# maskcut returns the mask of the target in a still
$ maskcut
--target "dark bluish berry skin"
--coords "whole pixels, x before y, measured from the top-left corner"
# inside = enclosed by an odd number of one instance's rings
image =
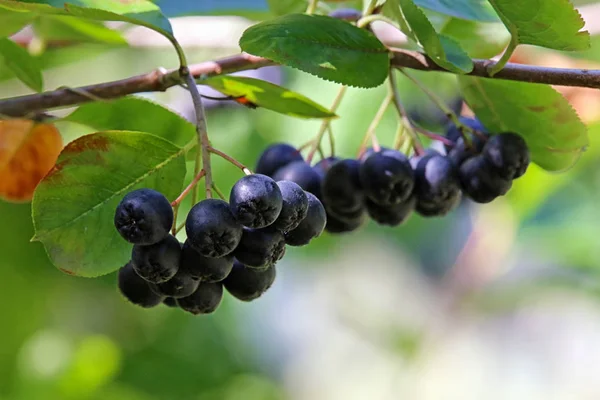
[[[341,19],[348,21],[355,22],[359,20],[362,16],[362,12],[356,9],[350,8],[339,8],[329,13],[330,17]]]
[[[177,303],[180,308],[194,315],[213,313],[217,309],[221,302],[223,294],[223,287],[222,283],[215,283],[201,282],[195,292],[188,296],[177,299]]]
[[[408,219],[412,213],[416,205],[416,198],[413,194],[408,200],[398,204],[390,206],[381,206],[367,199],[366,205],[367,213],[371,219],[380,225],[395,227],[400,225]]]
[[[236,219],[232,213],[228,203],[222,200],[216,199],[206,199],[193,206],[187,217],[185,227],[189,243],[197,252],[206,257],[219,258],[232,253],[239,243],[242,233],[243,227]]]
[[[372,147],[368,147],[359,155],[358,160],[358,161],[362,163],[363,162],[370,156],[374,153],[376,152]],[[392,149],[382,146],[380,146],[380,151],[390,150]]]
[[[261,229],[251,229],[245,228],[240,243],[233,254],[237,260],[249,267],[263,268],[273,265],[283,257],[285,253],[286,247],[285,239],[283,233],[270,227]]]
[[[327,218],[326,212],[324,207],[320,200],[312,193],[306,192],[309,204],[306,218],[293,230],[285,233],[286,244],[293,246],[303,246],[308,244],[313,239],[321,235],[326,224]]]
[[[414,183],[414,175],[409,161],[404,154],[393,150],[383,150],[383,151],[371,154],[362,164],[359,172],[360,182],[367,197],[374,202],[381,205],[391,205],[400,203],[408,199],[413,189]]]
[[[488,133],[487,129],[483,125],[479,119],[470,117],[460,116],[459,121],[463,124],[472,129],[480,132],[484,134]],[[445,136],[453,142],[457,142],[460,137],[462,137],[461,131],[458,128],[452,121],[447,126],[447,128]],[[449,152],[452,146],[445,145],[446,151]],[[474,135],[473,139],[477,140],[478,135]]]
[[[178,307],[176,299],[171,297],[166,297],[162,302],[165,306],[173,308],[177,308]]]
[[[461,137],[456,140],[454,147],[448,152],[448,158],[456,168],[459,168],[462,163],[468,159],[473,157],[481,153],[484,147],[485,143],[481,138],[477,137],[473,137],[470,146],[465,143],[464,138]]]
[[[296,161],[303,161],[303,158],[300,152],[294,147],[288,144],[282,143],[276,143],[266,148],[261,155],[258,161],[255,169],[255,173],[270,176],[272,177],[277,170],[290,163]]]
[[[134,244],[147,245],[155,244],[163,239],[168,235],[173,223],[173,211],[170,203],[163,194],[151,189],[139,189],[126,194],[117,207],[114,218],[114,225],[121,236],[127,241]]]
[[[138,245],[134,245],[132,251],[132,261],[133,267],[138,275],[149,282],[158,284],[170,280],[178,272],[181,255],[181,244],[174,236],[168,235],[165,239],[155,244],[147,246]]]
[[[490,138],[483,149],[483,155],[499,177],[506,179],[516,179],[522,176],[526,171],[530,162],[529,150],[525,141],[521,136],[513,133],[501,133]]]
[[[130,302],[141,307],[148,308],[154,307],[160,304],[164,300],[164,296],[157,294],[151,290],[149,283],[142,278],[134,271],[132,263],[130,262],[118,271],[118,287],[122,295]]]
[[[203,282],[219,282],[226,278],[231,271],[234,258],[232,253],[225,256],[217,258],[207,257],[201,255],[190,245],[187,239],[183,246],[180,264],[180,268],[186,271],[193,279],[202,281]]]
[[[512,185],[512,181],[503,179],[497,175],[484,157],[481,154],[468,160],[460,166],[459,177],[463,192],[467,196],[477,203],[488,203],[500,196],[506,194]]]
[[[319,175],[321,179],[323,179],[328,170],[332,167],[331,166],[341,159],[338,157],[332,156],[320,160],[320,161],[315,164],[314,164],[313,168]]]
[[[365,198],[360,181],[359,172],[361,165],[359,161],[352,159],[345,159],[337,162],[329,168],[323,180],[321,188],[322,196],[322,200],[330,207],[340,211],[340,212],[351,211],[364,208],[364,200]]]
[[[291,181],[278,181],[277,183],[282,195],[282,208],[277,220],[273,223],[272,227],[284,232],[289,231],[297,227],[300,222],[305,218],[308,210],[308,199],[304,190],[298,185]]]
[[[232,213],[239,223],[247,227],[254,228],[262,228],[270,225],[277,219],[282,208],[282,195],[279,187],[273,179],[265,175],[257,174],[253,174],[242,177],[235,183],[231,190],[229,199],[230,207]]]
[[[150,287],[154,292],[163,296],[175,298],[179,298],[191,295],[198,287],[199,281],[192,278],[185,270],[180,267],[177,273],[172,278],[165,282],[157,284],[150,283]]]
[[[457,206],[461,197],[460,184],[457,171],[448,158],[441,155],[430,155],[422,158],[417,164],[415,171],[415,183],[413,194],[416,198],[415,210],[423,216],[440,216],[445,215]]]
[[[231,273],[223,282],[225,289],[233,296],[242,301],[248,302],[257,299],[267,291],[273,285],[276,275],[275,265],[264,269],[248,268],[236,259]]]
[[[294,182],[306,191],[314,194],[319,198],[321,194],[320,191],[322,178],[316,170],[304,161],[296,161],[287,165],[280,169],[273,175],[273,179],[277,181],[286,180]]]
[[[364,225],[367,219],[364,210],[360,214],[349,217],[351,216],[338,215],[327,212],[327,222],[325,227],[325,231],[332,234],[338,234],[347,233],[355,231]]]

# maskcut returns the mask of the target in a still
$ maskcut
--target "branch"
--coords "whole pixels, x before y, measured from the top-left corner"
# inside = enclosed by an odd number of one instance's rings
[[[81,95],[87,93],[95,98],[113,99],[136,93],[163,91],[182,83],[178,70],[166,71],[157,70],[149,73],[121,80],[86,86],[73,89],[62,89],[0,100],[0,115],[13,117],[30,115],[40,111],[77,105],[91,101],[90,96]],[[499,79],[565,86],[600,88],[600,70],[552,68],[511,63],[507,63],[503,69],[494,75],[493,79]],[[259,68],[276,64],[269,60],[243,53],[225,58],[189,66],[190,73],[196,80],[212,76]],[[391,49],[393,54],[392,65],[397,68],[407,68],[426,71],[439,71],[448,72],[436,64],[428,57],[422,53],[400,49]],[[488,71],[489,60],[476,59],[470,76],[490,78]]]

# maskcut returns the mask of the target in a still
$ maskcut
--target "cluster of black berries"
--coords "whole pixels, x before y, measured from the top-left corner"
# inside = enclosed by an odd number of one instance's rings
[[[360,227],[370,218],[380,225],[399,226],[414,212],[426,217],[444,216],[457,206],[463,194],[479,203],[486,203],[506,193],[510,188],[513,180],[523,175],[529,163],[529,151],[522,137],[513,133],[506,133],[490,136],[478,120],[461,117],[462,123],[474,130],[463,134],[455,124],[448,128],[447,137],[454,143],[446,147],[446,155],[430,148],[423,153],[409,158],[399,151],[381,147],[378,152],[369,148],[357,159],[325,158],[311,166],[294,147],[284,143],[273,144],[263,152],[256,168],[256,172],[281,180],[294,181],[306,191],[314,194],[324,205],[327,216],[326,231],[336,234],[354,231]]]
[[[182,245],[169,231],[173,223],[173,212],[169,201],[159,192],[149,189],[140,189],[127,194],[118,205],[114,220],[115,226],[123,238],[134,245],[130,262],[119,271],[118,283],[121,293],[131,302],[143,307],[152,307],[161,303],[180,308],[193,314],[206,314],[214,312],[221,302],[224,287],[231,295],[243,301],[251,301],[258,298],[273,284],[276,275],[275,264],[285,255],[286,245],[303,246],[322,233],[326,222],[326,214],[323,205],[313,194],[306,192],[296,183],[284,180],[276,181],[266,175],[252,174],[237,180],[231,191],[229,202],[216,199],[206,199],[193,206],[186,219],[187,240]]]

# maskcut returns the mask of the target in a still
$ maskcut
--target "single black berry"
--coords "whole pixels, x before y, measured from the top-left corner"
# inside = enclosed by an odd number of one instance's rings
[[[222,257],[232,252],[237,246],[241,238],[243,228],[233,215],[227,202],[217,199],[206,199],[193,206],[187,217],[185,226],[188,239],[191,246],[202,255],[206,257]]]
[[[458,118],[460,122],[470,128],[483,134],[487,134],[487,130],[480,120],[476,118],[462,116]],[[446,132],[445,136],[451,141],[456,143],[463,135],[459,127],[452,122],[448,123]],[[476,141],[479,135],[473,135],[470,133],[465,132],[464,134],[470,135],[469,137]],[[452,147],[452,146],[445,145],[447,153]]]
[[[177,303],[180,308],[194,315],[203,314],[208,314],[212,313],[217,309],[221,302],[223,294],[223,287],[222,283],[215,283],[201,282],[195,292],[188,296],[177,299]]]
[[[316,170],[307,163],[303,161],[295,161],[281,168],[273,175],[273,179],[277,181],[286,180],[294,182],[306,191],[314,194],[318,197],[320,196],[321,176]]]
[[[371,147],[368,147],[361,152],[358,158],[358,161],[363,162],[370,156],[374,153],[378,152],[379,151],[375,151],[375,149]],[[391,149],[380,145],[379,152],[387,150],[391,150]]]
[[[285,239],[283,234],[278,230],[268,227],[269,228],[255,229],[245,228],[240,243],[234,252],[234,257],[244,264],[250,267],[265,267],[273,265],[282,258],[285,252]]]
[[[322,199],[327,205],[327,207],[341,211],[353,211],[364,207],[364,195],[360,181],[359,172],[361,165],[359,161],[352,159],[345,159],[337,162],[329,168],[323,180],[321,189],[322,193]]]
[[[163,283],[174,277],[179,268],[181,253],[181,244],[174,236],[168,235],[165,239],[155,244],[146,246],[140,245],[134,245],[132,251],[132,261],[133,267],[137,274],[149,282],[156,283]]]
[[[198,287],[199,281],[192,278],[192,276],[184,269],[180,267],[177,273],[172,278],[165,282],[157,284],[149,283],[152,290],[161,295],[174,298],[178,298],[191,295]]]
[[[131,262],[130,262],[120,269],[118,273],[118,287],[123,296],[130,302],[136,305],[146,308],[157,306],[164,300],[164,296],[159,295],[152,291],[147,281],[140,277],[134,270]]]
[[[416,203],[415,208],[418,213],[424,216],[441,216],[446,214],[457,206],[461,197],[460,184],[458,177],[457,171],[448,158],[438,154],[424,157],[417,164],[415,171],[415,182],[413,194],[416,198]]]
[[[325,227],[327,218],[325,208],[319,199],[311,193],[307,192],[308,202],[309,202],[307,215],[303,221],[293,230],[285,233],[286,244],[293,246],[302,246],[308,244],[313,239],[321,235]]]
[[[304,190],[297,184],[291,181],[278,181],[277,183],[282,195],[282,208],[277,220],[273,223],[273,227],[283,232],[286,232],[297,227],[300,222],[305,218],[308,210],[308,199]]]
[[[416,197],[413,195],[408,199],[401,203],[390,206],[381,206],[367,199],[366,206],[367,212],[370,218],[380,225],[395,227],[400,225],[407,220],[414,210],[416,203]]]
[[[233,265],[234,258],[232,253],[222,257],[217,258],[201,256],[189,243],[189,240],[186,240],[183,246],[180,264],[180,268],[186,271],[193,279],[200,280],[203,282],[218,282],[224,280],[230,272]]]
[[[484,157],[480,155],[467,160],[467,161],[461,165],[459,172],[459,177],[462,187],[463,193],[469,197],[474,201],[478,203],[488,203],[500,196],[506,194],[512,185],[512,181],[504,179],[498,176]]]
[[[288,164],[294,161],[302,161],[303,158],[300,152],[294,147],[288,144],[282,143],[276,143],[266,148],[261,155],[258,161],[255,169],[255,173],[271,176],[279,169]]]
[[[173,222],[173,211],[170,203],[163,194],[151,189],[139,189],[126,194],[117,207],[114,217],[114,225],[122,237],[129,242],[134,244],[149,245],[154,244],[165,238],[168,234]]]
[[[161,302],[165,305],[169,307],[176,308],[178,307],[176,299],[171,297],[167,297]]]
[[[236,259],[231,273],[223,282],[225,289],[233,296],[240,300],[248,302],[257,299],[271,287],[276,277],[276,272],[275,265],[264,269],[248,268]]]
[[[366,195],[374,202],[381,205],[391,205],[400,203],[408,199],[411,194],[414,184],[414,175],[409,161],[404,154],[394,150],[384,150],[380,152],[372,153],[362,164],[359,172],[360,182]]]
[[[499,176],[504,179],[515,179],[521,177],[525,172],[530,162],[529,150],[525,141],[521,136],[513,133],[503,133],[492,136],[487,142],[482,153],[490,165]]]
[[[282,208],[282,195],[279,187],[273,179],[265,175],[257,174],[245,176],[238,180],[231,189],[229,201],[232,213],[239,223],[247,227],[254,228],[262,228],[270,225],[277,219]]]

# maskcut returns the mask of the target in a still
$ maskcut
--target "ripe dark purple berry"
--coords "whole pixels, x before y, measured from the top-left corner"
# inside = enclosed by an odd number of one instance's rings
[[[163,194],[151,189],[139,189],[126,194],[117,207],[114,217],[114,225],[121,236],[127,241],[134,244],[149,245],[157,243],[168,235],[173,223],[173,211],[170,203]]]
[[[233,265],[234,258],[232,254],[217,258],[203,256],[200,254],[190,245],[187,239],[183,246],[180,264],[180,268],[186,271],[193,279],[202,281],[203,282],[219,282],[226,278],[230,272]]]
[[[487,142],[482,153],[494,171],[503,179],[516,179],[522,176],[525,172],[530,162],[529,150],[525,141],[521,136],[513,133],[502,133],[492,136]]]
[[[462,187],[463,193],[469,197],[474,201],[478,203],[488,203],[500,196],[506,194],[512,185],[512,181],[504,179],[498,176],[483,156],[479,155],[468,160],[460,166],[459,177]]]
[[[308,244],[313,239],[321,235],[325,227],[327,218],[325,208],[319,199],[311,193],[306,192],[309,201],[307,215],[303,221],[293,230],[285,233],[286,244],[293,246],[303,246]]]
[[[424,157],[417,164],[415,171],[415,184],[413,193],[416,198],[416,203],[415,208],[418,213],[424,216],[441,216],[446,214],[457,206],[461,197],[460,184],[457,173],[453,165],[448,158],[438,154]]]
[[[464,161],[481,153],[486,142],[477,136],[476,136],[472,138],[470,145],[467,144],[462,137],[458,138],[454,146],[448,153],[448,157],[451,162],[457,169],[461,166]]]
[[[168,235],[165,239],[155,244],[146,246],[140,245],[134,245],[132,251],[132,264],[134,269],[138,275],[149,282],[156,283],[162,283],[171,279],[178,272],[181,254],[181,244],[174,236]]]
[[[400,225],[408,219],[414,210],[416,203],[416,197],[413,195],[407,200],[401,203],[390,206],[381,206],[367,199],[366,206],[367,212],[370,218],[380,225],[395,227]]]
[[[300,152],[294,147],[288,144],[282,143],[276,143],[266,148],[261,155],[258,161],[255,169],[255,173],[270,176],[272,177],[277,170],[290,163],[296,161],[303,161],[303,158]]]
[[[489,132],[487,130],[484,126],[479,119],[468,117],[462,116],[458,118],[460,122],[468,127],[481,133],[485,135]],[[456,143],[462,136],[460,129],[452,121],[447,125],[446,136],[451,141]],[[479,135],[475,135],[465,132],[465,134],[469,134],[472,141],[482,140]],[[449,152],[452,146],[445,145],[446,151]]]
[[[340,158],[333,156],[325,158],[324,158],[315,164],[314,164],[313,168],[319,175],[321,179],[323,179],[326,173],[333,164],[334,164],[341,159]]]
[[[201,282],[195,292],[189,296],[177,299],[177,303],[180,308],[194,315],[213,313],[217,309],[221,302],[223,294],[223,285],[220,283],[213,283]]]
[[[308,210],[308,199],[304,190],[298,185],[291,181],[278,181],[277,183],[282,195],[282,209],[277,219],[272,226],[277,229],[283,232],[289,231],[297,227],[300,222],[305,218]]]
[[[265,175],[257,174],[245,176],[238,180],[231,189],[229,201],[230,207],[232,213],[239,223],[250,228],[262,228],[270,225],[277,219],[282,208],[282,195],[279,187],[273,179]]]
[[[320,196],[321,176],[317,171],[304,161],[295,161],[281,168],[273,175],[273,179],[277,181],[285,180],[294,182],[306,191],[314,194],[318,197]]]
[[[172,278],[165,282],[157,284],[151,283],[150,284],[151,289],[159,295],[175,298],[179,298],[191,295],[198,287],[199,281],[192,278],[186,270],[180,267],[177,273]]]
[[[364,195],[360,181],[359,172],[361,165],[359,161],[352,159],[345,159],[337,162],[330,167],[324,177],[321,188],[322,194],[322,199],[328,207],[330,207],[341,212],[352,211],[359,209],[364,208]]]
[[[122,295],[130,302],[136,305],[146,308],[157,306],[164,300],[164,296],[159,295],[152,291],[148,283],[135,272],[131,263],[130,262],[120,269],[118,273],[118,287]]]
[[[218,258],[230,254],[237,246],[241,238],[243,228],[233,215],[227,202],[217,199],[206,199],[193,206],[187,217],[185,227],[189,243],[197,252],[206,257]]]
[[[236,259],[231,273],[223,282],[225,289],[233,296],[242,301],[248,302],[257,299],[267,291],[272,285],[276,276],[276,272],[275,265],[264,269],[248,268]]]
[[[412,191],[414,184],[414,178],[413,171],[409,162],[405,155],[395,150],[384,150],[380,152],[372,153],[362,164],[359,172],[360,182],[367,197],[372,201],[381,205],[391,205],[400,203],[408,199]]]
[[[283,233],[270,227],[261,229],[253,229],[245,228],[240,243],[234,252],[235,258],[247,266],[260,268],[273,265],[283,257],[285,253],[285,239]]]

